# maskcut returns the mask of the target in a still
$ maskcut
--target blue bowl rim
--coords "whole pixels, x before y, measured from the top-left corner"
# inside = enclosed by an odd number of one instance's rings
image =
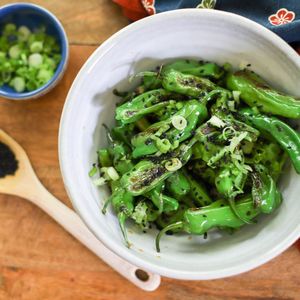
[[[35,90],[28,92],[21,93],[15,92],[6,92],[0,89],[0,96],[13,100],[23,100],[35,98],[43,95],[52,89],[58,82],[62,77],[66,68],[67,63],[69,58],[69,45],[67,36],[65,31],[61,23],[55,15],[45,8],[35,4],[29,3],[21,3],[17,2],[19,3],[14,3],[2,6],[0,9],[0,11],[8,8],[18,6],[19,9],[26,8],[31,8],[36,11],[40,12],[48,17],[54,24],[57,27],[59,35],[61,39],[62,45],[61,44],[62,52],[62,57],[60,62],[53,76],[46,84]]]

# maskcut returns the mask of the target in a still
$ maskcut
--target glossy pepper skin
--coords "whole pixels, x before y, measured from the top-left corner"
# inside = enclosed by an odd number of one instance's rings
[[[239,211],[236,206],[235,200],[236,196],[242,193],[248,174],[244,172],[238,168],[233,164],[229,164],[223,166],[218,173],[215,179],[215,185],[219,194],[227,199],[232,210],[240,220],[246,223],[250,224],[249,218],[245,218],[244,216],[239,214]]]
[[[194,97],[199,97],[204,95],[208,92],[216,88],[216,85],[208,79],[204,78],[196,77],[198,76],[184,74],[173,69],[165,71],[162,75],[162,84],[165,90]]]
[[[180,203],[179,208],[174,212],[170,214],[166,213],[162,214],[156,219],[155,223],[159,230],[161,230],[165,227],[169,225],[177,222],[182,220],[185,211],[190,207],[184,203]],[[179,231],[180,230],[172,230],[172,233],[175,233]]]
[[[108,161],[105,163],[107,167],[113,165],[116,170],[120,173],[122,174],[130,170],[133,166],[133,164],[129,156],[128,157],[129,149],[127,145],[126,145],[122,142],[114,137],[113,136],[108,127],[104,124],[103,125],[104,129],[105,129],[108,142],[109,145],[108,150],[109,157],[113,157],[112,162],[109,166]],[[101,164],[101,160],[99,156],[100,162]],[[102,155],[103,157],[103,152]]]
[[[253,107],[257,107],[260,111],[289,118],[300,118],[300,101],[295,99],[291,96],[284,95],[277,91],[273,89],[260,77],[256,74],[247,70],[246,70],[228,74],[226,81],[227,88],[231,89],[229,90],[241,91],[240,98],[250,106]]]
[[[253,181],[252,190],[252,196],[255,206],[258,206],[263,213],[269,214],[273,212],[277,208],[278,208],[282,201],[282,196],[276,185],[275,181],[267,172],[266,168],[262,165],[255,165],[255,172],[252,173],[252,183]]]
[[[171,94],[163,89],[155,89],[157,90],[152,90],[139,95],[130,101],[125,103],[121,105],[116,108],[116,120],[120,121],[124,124],[135,122],[147,114],[152,113],[161,109],[166,106],[171,102],[166,99]]]
[[[162,73],[168,71],[172,69],[180,72],[184,74],[194,75],[195,76],[202,77],[206,77],[212,79],[219,79],[223,76],[224,72],[224,70],[216,64],[214,63],[199,61],[194,60],[190,59],[181,59],[168,64],[164,65],[162,69]]]
[[[276,182],[281,174],[283,166],[285,163],[287,158],[287,154],[282,150],[278,143],[272,142],[258,141],[248,157],[246,157],[246,163],[254,165],[263,164],[267,168],[269,173]]]
[[[102,148],[97,151],[99,163],[100,163],[101,167],[108,167],[112,165],[112,160],[109,151],[110,150],[106,148]]]
[[[142,160],[137,164],[128,172],[121,177],[120,181],[123,188],[130,193],[135,196],[137,196],[147,192],[154,188],[173,174],[178,169],[170,171],[166,168],[166,164],[174,159],[178,160],[181,166],[180,167],[185,165],[191,157],[192,153],[191,147],[197,142],[197,140],[201,126],[196,130],[195,136],[186,143],[182,143],[179,147],[172,152],[168,153],[164,156],[159,157],[155,156],[150,157],[146,160]]]
[[[193,131],[196,127],[198,123],[202,123],[206,119],[208,115],[207,110],[205,105],[195,100],[190,100],[184,105],[182,109],[166,120],[155,123],[149,127],[144,131],[136,135],[132,138],[131,143],[134,147],[133,154],[132,154],[134,158],[147,155],[152,154],[158,151],[165,153],[178,147],[180,143],[190,137]],[[172,118],[175,116],[180,116],[186,119],[187,125],[184,129],[180,130],[173,127],[172,122]]]
[[[172,174],[166,181],[166,188],[176,199],[180,199],[189,193],[190,189],[190,185],[189,181],[186,177],[182,171],[183,170],[178,170],[178,171]]]
[[[201,207],[206,206],[212,203],[212,200],[209,195],[205,187],[202,182],[198,179],[198,180],[195,179],[191,176],[186,173],[188,172],[185,172],[185,175],[188,180],[190,184],[190,190],[189,195],[194,201],[197,207]]]
[[[192,171],[192,173],[206,182],[213,186],[215,184],[216,170],[207,166],[205,161],[204,160],[198,159],[198,160],[191,161],[193,162],[188,166],[188,169]]]
[[[106,201],[103,207],[102,212],[104,215],[106,212],[108,204],[110,204],[111,203],[117,215],[117,216],[119,223],[120,228],[125,241],[127,247],[130,247],[130,244],[128,240],[127,233],[125,225],[126,219],[128,219],[132,214],[134,210],[134,199],[132,195],[120,187],[120,181],[116,181],[111,183],[112,194],[111,195]]]
[[[126,124],[114,127],[111,130],[111,134],[114,139],[121,141],[127,145],[128,147],[132,147],[131,146],[129,142],[131,138],[134,134],[135,125],[132,123],[128,124]]]
[[[215,227],[238,228],[245,224],[239,219],[229,206],[216,207],[216,204],[212,203],[212,207],[208,206],[202,208],[194,209],[190,209],[186,210],[181,220],[169,225],[162,230],[160,232],[157,236],[156,241],[156,246],[157,252],[160,252],[160,248],[159,245],[160,239],[164,233],[170,230],[178,230],[193,234],[201,235],[205,233],[209,230]],[[260,212],[259,208],[255,208],[251,196],[249,196],[236,204],[236,208],[241,216],[246,219],[252,219],[257,216]]]
[[[151,200],[155,206],[159,209],[159,213],[166,212],[176,211],[178,209],[179,205],[178,201],[175,199],[171,197],[164,194],[163,193],[163,185],[160,185],[153,189],[149,192],[144,195]]]
[[[294,130],[284,122],[280,120],[275,117],[271,117],[253,112],[251,109],[244,109],[240,111],[240,113],[244,119],[255,127],[263,133],[275,140],[286,152],[289,156],[295,169],[298,174],[300,174],[300,137],[299,133]]]

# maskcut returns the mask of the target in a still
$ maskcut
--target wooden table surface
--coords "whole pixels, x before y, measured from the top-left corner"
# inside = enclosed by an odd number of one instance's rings
[[[38,208],[20,198],[0,194],[0,299],[33,300],[53,300],[70,299],[74,300],[103,299],[168,299],[172,300],[205,299],[300,299],[300,253],[294,245],[278,257],[260,268],[238,276],[221,280],[188,282],[163,278],[161,286],[158,290],[152,293],[143,292],[124,279],[91,253]],[[121,14],[120,9],[108,0],[89,0],[81,1],[61,0],[43,1],[33,1],[44,6],[57,15],[65,27],[70,41],[70,62],[66,73],[60,84],[52,91],[41,99],[21,103],[0,99],[0,128],[8,132],[25,148],[40,179],[52,193],[67,205],[71,205],[64,188],[59,168],[57,148],[57,139],[60,116],[67,93],[74,78],[82,65],[97,46],[115,32],[129,23]],[[0,0],[0,6],[10,1]]]

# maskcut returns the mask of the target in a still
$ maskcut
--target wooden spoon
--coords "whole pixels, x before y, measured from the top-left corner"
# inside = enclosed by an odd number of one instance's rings
[[[159,275],[144,271],[124,260],[105,247],[89,230],[80,218],[74,211],[70,209],[48,192],[38,179],[24,150],[18,143],[3,131],[0,129],[0,141],[9,146],[14,153],[19,163],[18,169],[14,175],[9,175],[0,179],[0,193],[8,194],[22,197],[30,201],[42,209],[70,233],[89,249],[119,273],[141,289],[148,291],[152,291],[158,288],[160,284],[160,277]]]

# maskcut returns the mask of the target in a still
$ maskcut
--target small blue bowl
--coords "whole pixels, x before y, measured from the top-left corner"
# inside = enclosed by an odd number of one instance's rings
[[[0,86],[0,97],[16,100],[23,100],[36,98],[45,94],[51,90],[59,81],[62,77],[67,65],[69,53],[68,39],[61,23],[53,14],[44,8],[40,7],[40,6],[28,3],[15,3],[0,7],[0,31],[1,33],[6,23],[13,23],[19,26],[24,25],[32,30],[41,26],[45,26],[46,30],[46,33],[54,37],[60,45],[61,53],[61,60],[53,76],[46,84],[35,90],[29,92],[27,91],[19,93],[7,85]]]

